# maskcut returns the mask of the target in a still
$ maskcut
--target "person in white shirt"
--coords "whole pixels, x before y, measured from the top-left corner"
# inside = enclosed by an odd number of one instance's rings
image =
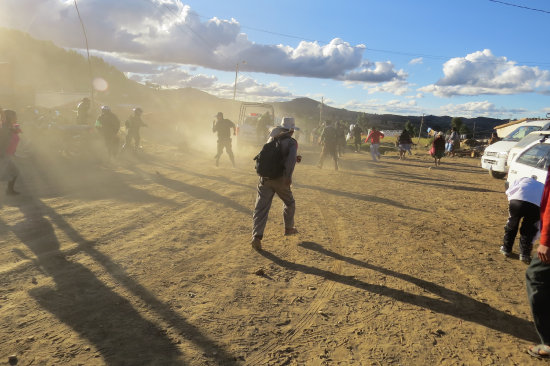
[[[508,257],[511,256],[512,249],[518,230],[521,219],[522,221],[520,232],[520,260],[527,264],[531,263],[531,252],[533,247],[533,243],[539,230],[540,212],[540,204],[544,188],[544,184],[539,182],[531,177],[523,177],[513,182],[506,192],[509,202],[509,217],[505,227],[505,232],[503,240],[503,244],[500,249],[501,253]]]

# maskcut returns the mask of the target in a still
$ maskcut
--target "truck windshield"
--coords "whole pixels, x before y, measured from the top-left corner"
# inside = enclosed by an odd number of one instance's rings
[[[503,141],[518,141],[522,139],[527,135],[532,132],[540,130],[542,128],[539,126],[523,126],[519,127],[504,138],[503,137]]]

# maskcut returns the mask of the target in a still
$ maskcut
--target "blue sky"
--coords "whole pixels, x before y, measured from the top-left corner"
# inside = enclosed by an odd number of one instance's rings
[[[236,64],[240,63],[236,96],[240,100],[282,101],[304,96],[319,100],[323,97],[328,105],[371,113],[390,113],[408,115],[430,114],[472,117],[485,116],[500,118],[542,117],[550,110],[550,50],[547,45],[550,3],[542,0],[508,0],[503,2],[487,0],[377,0],[327,2],[296,0],[263,1],[97,0],[77,0],[86,27],[93,54],[104,58],[136,81],[156,83],[166,88],[191,86],[225,98],[232,98]],[[37,38],[50,40],[60,46],[82,51],[83,41],[73,0],[1,0],[0,5],[0,26],[22,30]]]

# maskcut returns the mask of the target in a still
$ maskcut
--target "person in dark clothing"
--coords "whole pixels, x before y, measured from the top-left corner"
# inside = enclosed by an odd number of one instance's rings
[[[412,140],[410,135],[407,130],[403,130],[401,134],[398,138],[399,158],[401,160],[405,159],[405,157],[407,152],[407,150],[411,156],[411,150]]]
[[[321,139],[320,144],[323,146],[318,164],[318,168],[322,169],[323,163],[328,154],[333,158],[334,162],[334,166],[335,170],[338,170],[338,156],[337,152],[338,136],[336,128],[333,124],[329,123],[324,129],[321,135]]]
[[[223,152],[223,149],[225,149],[232,163],[233,167],[235,167],[235,163],[232,148],[231,129],[233,129],[233,135],[236,135],[236,127],[234,123],[228,119],[224,119],[222,112],[218,112],[216,118],[217,119],[213,123],[212,131],[218,135],[217,146],[217,153],[215,157],[216,162],[216,166],[219,166],[219,160]]]
[[[141,115],[142,117],[143,112],[141,108],[134,108],[133,111],[134,113],[125,121],[125,125],[127,132],[125,143],[122,148],[123,151],[131,146],[132,138],[134,141],[134,146],[133,151],[136,152],[140,147],[140,128],[148,126],[142,121]]]
[[[344,123],[342,122],[341,122],[336,124],[337,138],[337,152],[339,157],[343,156],[345,152],[346,142],[346,128]]]
[[[496,132],[492,132],[491,137],[488,142],[488,145],[490,145],[499,141],[500,141],[500,139],[497,134]]]
[[[363,131],[361,127],[357,124],[355,124],[351,131],[351,133],[353,136],[354,140],[355,152],[360,152],[361,145],[362,141],[362,133]]]
[[[120,121],[118,117],[111,111],[110,107],[106,106],[101,106],[101,115],[97,119],[95,125],[99,132],[104,138],[107,149],[108,155],[111,158],[117,155],[118,151],[119,145],[118,133],[120,129]]]
[[[269,129],[274,126],[273,125],[273,118],[269,112],[270,111],[267,111],[258,119],[256,129],[256,135],[258,143],[262,144],[263,145],[265,143],[266,137],[269,133]]]
[[[440,132],[435,136],[430,153],[434,159],[435,166],[437,167],[441,165],[441,158],[446,155],[445,154],[445,139],[442,132]]]
[[[14,186],[19,173],[19,171],[12,159],[18,144],[20,130],[18,125],[16,112],[12,110],[4,110],[3,112],[2,123],[0,127],[0,180],[8,181],[6,192],[7,195],[17,195],[20,193],[14,190]]]
[[[83,98],[77,107],[77,124],[81,124],[83,125],[88,124],[89,115],[89,111],[91,106],[89,98]]]
[[[538,225],[540,218],[540,203],[544,189],[544,185],[532,177],[522,177],[512,183],[506,192],[509,202],[509,217],[505,227],[505,232],[500,252],[507,257],[511,256],[512,249],[519,227],[520,221],[523,219],[520,232],[520,260],[528,265],[531,261],[531,253],[534,239],[539,230]]]

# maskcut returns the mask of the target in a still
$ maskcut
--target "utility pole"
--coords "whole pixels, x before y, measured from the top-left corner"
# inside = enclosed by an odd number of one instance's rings
[[[324,97],[322,97],[321,100],[320,111],[319,124],[320,126],[323,120],[323,111],[324,101]]]
[[[244,61],[241,62],[236,64],[235,80],[234,85],[234,93],[233,100],[237,99],[236,98],[237,78],[238,79],[239,64],[246,64],[246,62]]]
[[[475,139],[475,136],[476,122],[474,118],[473,132],[472,135],[472,139]]]
[[[417,144],[418,146],[419,142],[421,134],[423,124],[424,114],[424,112],[422,115],[421,122],[419,130],[418,141],[417,139]]]
[[[234,93],[233,100],[237,99],[236,98],[236,90],[238,74],[239,64],[238,62],[236,65],[235,79],[234,86]]]
[[[87,58],[89,69],[90,78],[91,92],[91,105],[93,109],[94,103],[94,92],[93,79],[93,75],[90,57],[88,42],[86,31],[79,11],[76,0],[74,0],[74,3],[77,13],[82,29],[84,35],[87,52]]]

